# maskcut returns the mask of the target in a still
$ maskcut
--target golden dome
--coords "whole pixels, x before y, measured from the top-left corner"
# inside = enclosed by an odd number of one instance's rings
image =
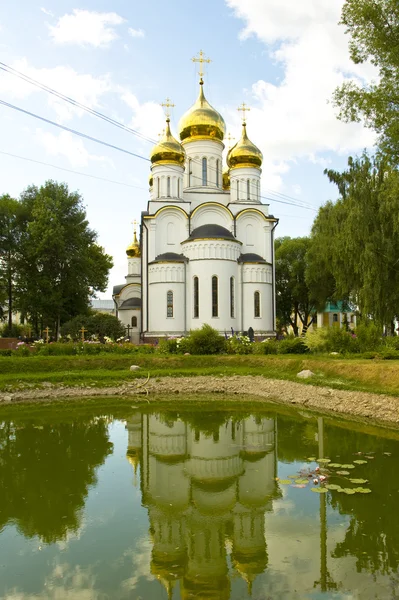
[[[136,230],[135,228],[134,230],[134,237],[133,241],[128,247],[126,250],[126,253],[129,258],[137,258],[141,257],[141,250],[140,245],[137,239]]]
[[[256,168],[260,168],[263,160],[263,156],[261,152],[248,138],[246,130],[246,124],[244,121],[241,139],[232,147],[227,156],[227,163],[230,168],[249,167]]]
[[[223,190],[230,190],[230,179],[229,170],[227,169],[223,171],[223,175],[222,179],[223,183]]]
[[[181,166],[184,165],[186,154],[185,156],[185,151],[181,144],[172,136],[170,129],[170,119],[167,117],[166,123],[166,127],[164,135],[157,144],[156,144],[151,153],[150,158],[152,165],[159,164],[176,164]]]
[[[203,89],[203,83],[201,79],[200,84],[200,90],[198,98],[194,104],[182,117],[179,124],[180,137],[181,141],[188,139],[204,138],[209,139],[216,139],[222,141],[226,132],[226,126],[223,118],[208,102],[205,97]]]

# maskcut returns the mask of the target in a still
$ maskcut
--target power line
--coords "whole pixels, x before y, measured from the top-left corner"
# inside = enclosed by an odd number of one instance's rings
[[[0,151],[0,154],[23,160],[42,165],[49,166],[53,168],[67,172],[76,174],[90,178],[115,184],[132,188],[143,190],[147,190],[147,188],[113,180],[89,174],[78,171],[71,169],[64,168],[53,164],[18,155],[3,151]]]
[[[160,143],[147,136],[145,136],[138,131],[127,126],[112,118],[81,103],[70,97],[65,95],[34,79],[20,72],[6,64],[0,61],[0,69],[23,80],[28,83],[37,87],[73,105],[78,108],[119,128],[133,134],[143,140],[153,144]],[[302,201],[286,194],[282,194],[269,189],[268,193],[279,196],[294,202],[296,206],[312,206],[310,203]],[[149,160],[144,157],[135,154],[129,153],[144,160]],[[200,164],[200,161],[192,159],[195,163]],[[259,196],[263,199],[270,199],[263,196]],[[209,165],[210,169],[217,170],[210,165]],[[54,122],[46,121],[57,126]],[[106,145],[108,145],[104,142],[98,142]],[[119,149],[122,151],[128,153],[128,151]],[[36,117],[41,119],[47,121],[41,117]],[[89,137],[87,139],[93,140],[93,138]],[[76,134],[84,136],[86,134]],[[68,131],[74,131],[67,128]]]

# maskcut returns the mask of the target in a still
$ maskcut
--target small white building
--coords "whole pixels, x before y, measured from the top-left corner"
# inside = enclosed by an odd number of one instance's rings
[[[150,196],[147,211],[142,213],[140,228],[140,244],[135,236],[133,244],[127,249],[128,271],[125,284],[114,287],[113,295],[119,320],[133,328],[133,338],[149,341],[166,336],[180,336],[207,323],[220,332],[243,331],[252,328],[257,336],[275,336],[274,230],[278,221],[260,200],[262,153],[248,138],[244,119],[241,139],[227,152],[227,170],[223,171],[225,123],[222,117],[206,100],[201,77],[198,99],[179,121],[180,143],[172,136],[168,116],[164,136],[153,149],[151,155]]]

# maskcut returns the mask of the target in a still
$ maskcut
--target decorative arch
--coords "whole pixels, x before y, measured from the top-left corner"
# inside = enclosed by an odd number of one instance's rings
[[[214,202],[206,202],[195,208],[191,215],[191,230],[192,230],[202,225],[213,223],[222,226],[229,230],[234,220],[234,216],[228,208],[221,204]]]

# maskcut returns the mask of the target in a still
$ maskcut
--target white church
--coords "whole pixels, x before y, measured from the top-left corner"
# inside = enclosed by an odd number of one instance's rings
[[[150,196],[147,209],[141,217],[139,242],[135,230],[133,243],[127,248],[128,271],[125,284],[114,286],[113,295],[117,316],[130,329],[132,341],[152,341],[169,336],[182,336],[206,323],[222,334],[247,331],[251,327],[258,338],[275,336],[274,231],[278,221],[261,201],[262,152],[248,139],[245,118],[246,105],[241,106],[244,115],[241,138],[227,153],[227,167],[223,169],[223,155],[226,130],[224,119],[206,100],[201,68],[198,99],[182,117],[179,124],[179,142],[171,133],[169,115],[167,111],[165,134],[151,152]],[[200,52],[201,67],[205,60]],[[167,109],[171,106],[169,99],[166,104]]]

